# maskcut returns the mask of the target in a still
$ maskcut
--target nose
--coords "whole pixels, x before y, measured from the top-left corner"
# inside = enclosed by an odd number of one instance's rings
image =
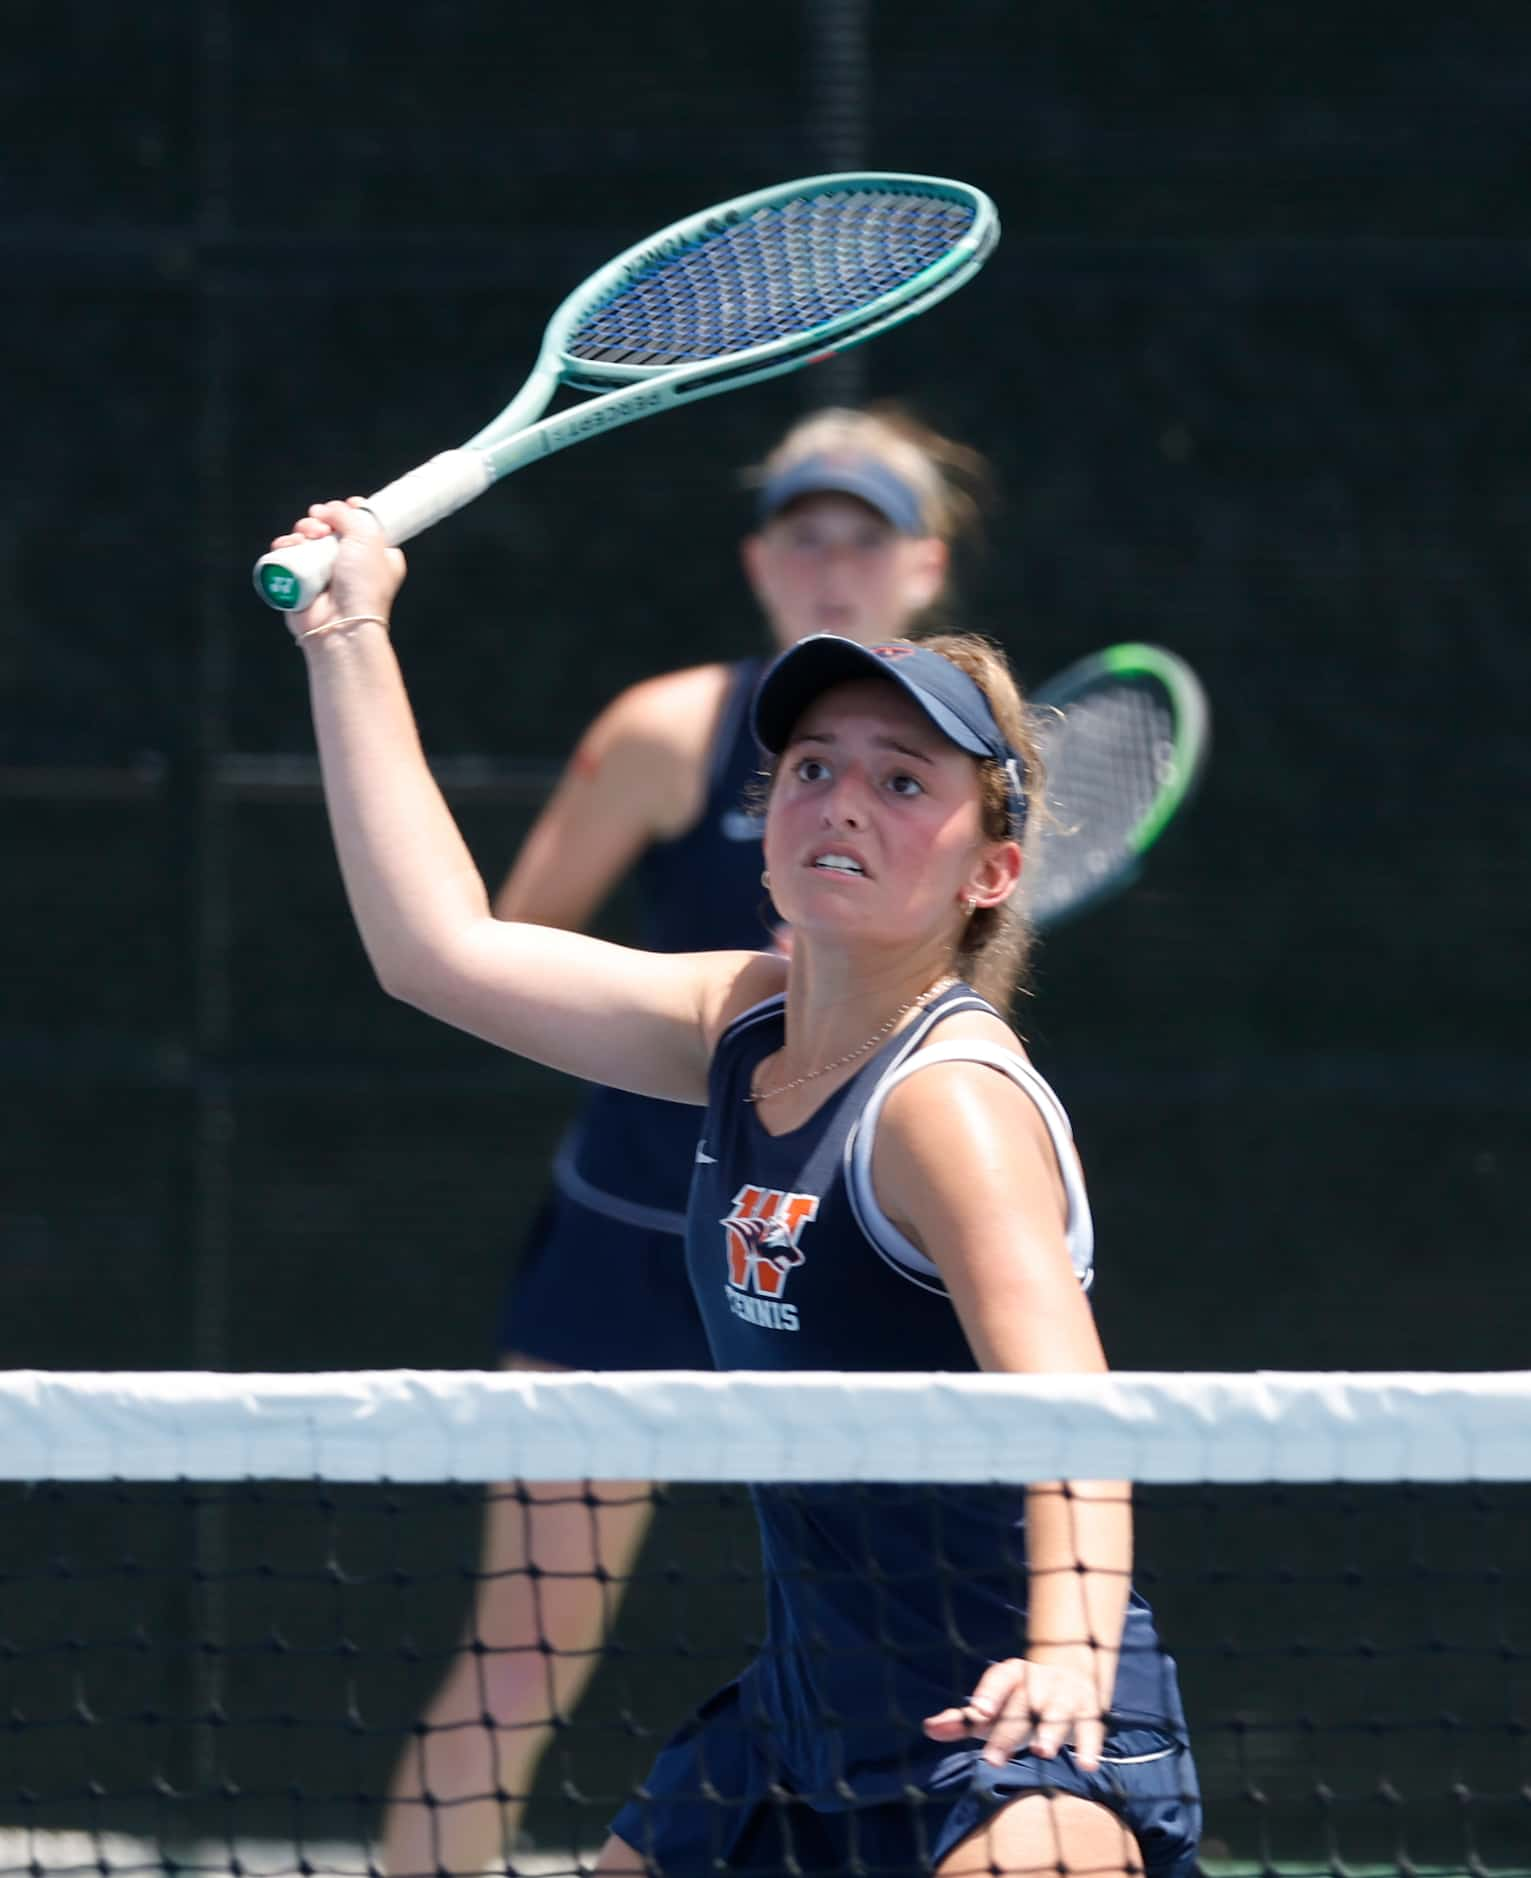
[[[821,802],[821,810],[825,827],[855,829],[865,826],[867,784],[855,766],[851,765],[838,772]]]

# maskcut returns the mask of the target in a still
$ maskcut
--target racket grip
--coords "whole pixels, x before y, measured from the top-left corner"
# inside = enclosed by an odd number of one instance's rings
[[[337,542],[332,536],[271,551],[259,558],[253,568],[253,580],[257,594],[271,607],[284,611],[304,611],[328,586],[337,554]]]
[[[443,452],[371,495],[364,505],[374,515],[389,545],[400,545],[464,506],[486,490],[494,478],[486,455],[478,450],[460,448]],[[256,591],[267,604],[281,611],[305,611],[329,584],[338,548],[334,537],[323,537],[266,553],[256,563],[252,574]]]

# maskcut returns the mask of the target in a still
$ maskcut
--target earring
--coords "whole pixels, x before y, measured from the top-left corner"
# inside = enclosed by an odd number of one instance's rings
[[[963,896],[962,905],[966,916],[971,917],[975,910],[977,905],[976,897],[971,896]]]
[[[771,890],[771,882],[768,870],[763,870],[760,877],[760,882],[763,888],[768,892]]]

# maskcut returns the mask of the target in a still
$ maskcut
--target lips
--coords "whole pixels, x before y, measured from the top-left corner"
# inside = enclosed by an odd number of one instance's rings
[[[867,878],[867,870],[863,861],[848,850],[836,847],[824,849],[812,857],[808,865],[814,870],[852,878]]]

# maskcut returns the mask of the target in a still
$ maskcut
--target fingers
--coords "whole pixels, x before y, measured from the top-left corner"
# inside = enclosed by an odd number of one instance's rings
[[[989,1737],[1019,1696],[1029,1732],[1030,1709],[1026,1699],[1027,1665],[1017,1658],[988,1666],[966,1703],[949,1708],[925,1720],[925,1732],[935,1739],[950,1740],[972,1736]]]
[[[971,1732],[964,1709],[949,1708],[927,1718],[923,1723],[924,1733],[932,1739],[940,1741],[956,1741],[964,1738]]]
[[[292,532],[273,538],[272,548],[291,546],[302,540],[319,539],[329,535],[360,537],[381,532],[378,523],[365,506],[365,498],[353,496],[343,500],[311,504],[306,514],[294,522]]]
[[[966,1703],[939,1712],[925,1720],[924,1731],[930,1738],[948,1742],[976,1736],[985,1740],[984,1761],[998,1767],[1023,1750],[1045,1759],[1054,1758],[1072,1739],[1076,1761],[1087,1770],[1098,1767],[1106,1730],[1095,1691],[1088,1680],[1072,1672],[1015,1658],[989,1666]]]
[[[1104,1717],[1094,1716],[1077,1719],[1074,1729],[1074,1757],[1079,1767],[1091,1772],[1099,1767],[1105,1744],[1106,1727]]]

